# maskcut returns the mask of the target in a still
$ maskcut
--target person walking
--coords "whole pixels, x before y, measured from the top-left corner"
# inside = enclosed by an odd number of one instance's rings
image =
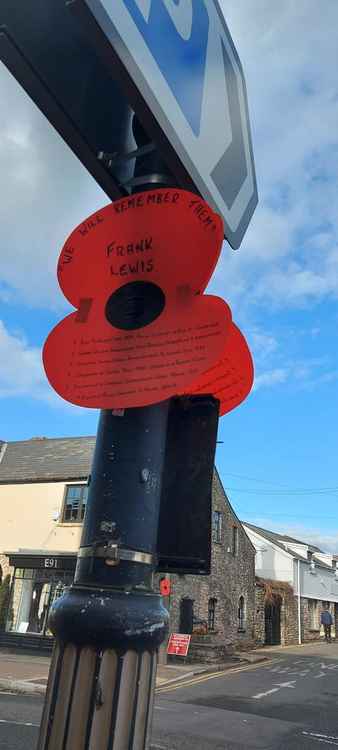
[[[322,611],[321,616],[321,623],[324,627],[325,640],[327,643],[331,642],[331,627],[333,623],[333,621],[332,616],[328,608],[327,607]]]

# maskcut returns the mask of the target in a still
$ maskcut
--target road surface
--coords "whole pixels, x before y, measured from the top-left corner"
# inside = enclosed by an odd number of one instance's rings
[[[262,750],[316,750],[321,746],[338,747],[338,644],[324,645],[282,652],[267,663],[236,668],[228,672],[193,678],[186,685],[162,687],[157,691],[152,743],[153,750],[246,750],[253,747]],[[0,694],[0,750],[35,750],[42,707],[40,698]]]

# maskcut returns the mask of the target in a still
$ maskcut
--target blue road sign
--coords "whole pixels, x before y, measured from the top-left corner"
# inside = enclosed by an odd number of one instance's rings
[[[257,192],[244,77],[241,64],[217,0],[75,0],[90,11],[133,84],[198,191],[223,216],[226,236],[232,247],[239,247],[257,203]]]

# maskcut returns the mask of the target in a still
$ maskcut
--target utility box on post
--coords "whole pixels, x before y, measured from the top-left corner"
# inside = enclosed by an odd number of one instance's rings
[[[209,574],[211,558],[211,527],[212,483],[218,423],[218,401],[211,396],[172,398],[169,411],[165,460],[162,488],[158,541],[158,571],[186,574]]]

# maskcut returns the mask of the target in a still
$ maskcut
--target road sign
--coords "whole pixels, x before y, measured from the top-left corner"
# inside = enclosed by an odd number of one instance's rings
[[[178,634],[172,633],[170,636],[167,648],[167,654],[186,657],[188,652],[189,647],[191,638],[191,635],[185,634]]]
[[[127,95],[140,119],[146,121],[157,142],[162,142],[164,157],[169,157],[170,166],[182,185],[188,188],[190,180],[204,198],[224,217],[225,235],[234,248],[239,247],[257,202],[257,192],[249,123],[245,82],[240,61],[217,0],[73,0],[73,9],[79,11],[87,22],[92,21],[91,36],[98,50],[108,63],[107,41],[110,49],[110,65],[114,75],[118,71],[127,86]]]

